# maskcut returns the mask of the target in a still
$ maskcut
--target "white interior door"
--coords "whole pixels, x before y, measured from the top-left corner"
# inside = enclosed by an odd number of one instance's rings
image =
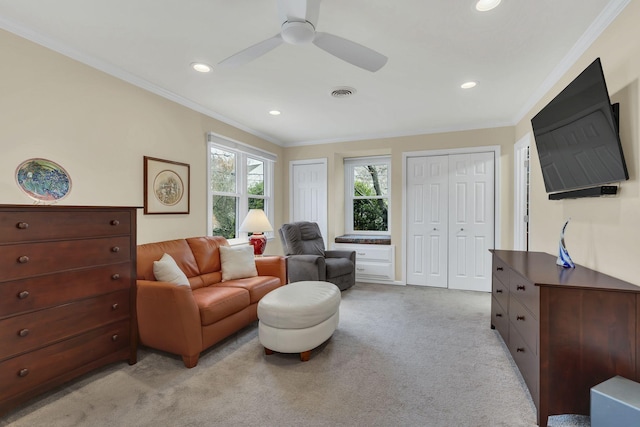
[[[304,221],[308,221],[317,222],[326,245],[328,241],[327,238],[327,164],[326,159],[313,159],[315,160],[295,161],[290,162],[290,213],[289,222]]]
[[[491,291],[491,256],[489,249],[494,248],[494,154],[489,152],[451,155],[449,159],[449,281],[449,288],[482,291]]]
[[[448,211],[447,201],[448,197],[448,156],[414,157],[407,159],[407,270],[407,284],[440,287],[447,287],[447,234]]]
[[[406,161],[406,284],[483,291],[491,291],[491,255],[489,250],[495,246],[495,152],[473,152],[461,154],[443,154],[409,157]]]

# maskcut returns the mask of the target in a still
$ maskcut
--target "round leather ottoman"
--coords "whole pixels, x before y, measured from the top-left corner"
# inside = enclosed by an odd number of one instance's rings
[[[300,353],[300,360],[305,361],[310,359],[311,350],[317,347],[328,339],[333,333],[337,327],[339,319],[339,307],[341,299],[341,293],[337,286],[329,282],[313,281],[301,281],[282,286],[270,292],[259,301],[257,311],[259,322],[258,329],[260,342],[264,346],[266,355],[276,352],[287,353]]]

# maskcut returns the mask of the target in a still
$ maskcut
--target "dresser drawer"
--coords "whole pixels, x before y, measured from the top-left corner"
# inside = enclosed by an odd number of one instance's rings
[[[0,270],[4,281],[14,279],[25,278],[31,276],[90,266],[120,263],[130,260],[131,244],[130,236],[118,237],[26,244],[14,244],[0,247]]]
[[[511,297],[515,296],[534,316],[537,320],[539,317],[539,288],[532,283],[515,272],[511,272],[509,277],[510,289],[510,295]]]
[[[517,329],[520,335],[530,349],[534,354],[538,354],[538,341],[539,325],[537,319],[534,319],[530,312],[516,299],[512,297],[509,303],[509,320],[513,326]]]
[[[509,340],[508,348],[513,358],[529,389],[535,405],[537,406],[539,402],[539,397],[538,393],[539,387],[539,365],[537,355],[532,352],[518,332],[512,325],[510,325]]]
[[[376,245],[361,245],[352,247],[356,253],[356,261],[372,261],[391,262],[392,250],[390,246]]]
[[[67,375],[71,378],[74,370],[78,369],[86,365],[90,366],[101,358],[108,356],[116,352],[122,352],[122,359],[127,357],[123,354],[128,354],[130,331],[129,321],[123,321],[105,326],[65,341],[13,358],[0,362],[0,401],[14,397],[50,381],[61,375]]]
[[[505,343],[509,343],[509,325],[508,314],[507,310],[502,307],[496,299],[497,298],[492,298],[491,311],[491,325],[495,327],[498,331],[502,337]]]
[[[132,277],[131,262],[124,263],[58,273],[10,282],[0,283],[0,318],[28,311],[45,308],[101,294],[110,293],[118,290],[129,289]]]
[[[510,269],[501,259],[494,255],[493,258],[493,266],[492,264],[493,275],[497,277],[501,282],[505,284],[509,284],[509,273]]]
[[[355,268],[356,270],[356,276],[359,278],[368,278],[388,280],[392,280],[394,276],[393,267],[392,263],[384,263],[362,262],[357,259]]]
[[[506,285],[501,281],[494,275],[492,279],[492,294],[494,298],[498,301],[503,308],[507,311],[509,310],[509,289],[508,285]]]
[[[77,211],[73,210],[65,211],[4,211],[0,212],[0,235],[4,243],[32,241],[54,239],[123,235],[131,233],[131,221],[130,214],[125,211]]]
[[[0,320],[0,360],[59,341],[105,324],[128,318],[130,311],[130,292],[125,290],[43,310],[37,311]]]

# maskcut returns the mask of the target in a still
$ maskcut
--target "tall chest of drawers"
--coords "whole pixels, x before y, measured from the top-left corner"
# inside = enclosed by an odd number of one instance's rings
[[[136,238],[136,209],[128,207],[92,207],[0,205],[0,414],[49,389],[106,364],[126,359],[130,364],[136,363],[137,341],[137,328],[135,316]]]
[[[556,265],[556,257],[545,253],[493,250],[493,262],[491,324],[500,334],[508,348],[529,390],[537,410],[537,418],[539,426],[546,427],[550,415],[590,413],[590,388],[617,375],[636,381],[640,381],[640,287],[579,265],[574,269],[566,269]]]

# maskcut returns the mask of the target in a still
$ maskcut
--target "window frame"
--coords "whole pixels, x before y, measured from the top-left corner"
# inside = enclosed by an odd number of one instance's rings
[[[391,195],[392,191],[391,180],[391,155],[385,155],[383,156],[376,156],[349,158],[344,158],[345,192],[345,231],[347,234],[370,235],[391,235]],[[376,198],[387,199],[387,231],[376,231],[354,230],[353,211],[354,200],[358,199],[354,194],[354,187],[355,183],[354,176],[354,167],[361,166],[370,165],[373,164],[378,165],[383,164],[387,166],[387,194]]]
[[[264,200],[264,210],[271,225],[274,226],[274,172],[277,155],[212,133],[208,133],[207,138],[207,180],[206,184],[207,194],[207,236],[213,235],[212,213],[212,203],[214,195],[238,197],[235,239],[227,239],[230,245],[242,244],[248,242],[248,233],[237,231],[249,210],[249,198],[258,198]],[[213,191],[210,184],[212,177],[211,151],[214,148],[232,153],[236,155],[236,193]],[[264,195],[248,195],[247,165],[248,159],[258,160],[263,163],[264,173]],[[266,239],[273,239],[274,231],[265,233]]]

